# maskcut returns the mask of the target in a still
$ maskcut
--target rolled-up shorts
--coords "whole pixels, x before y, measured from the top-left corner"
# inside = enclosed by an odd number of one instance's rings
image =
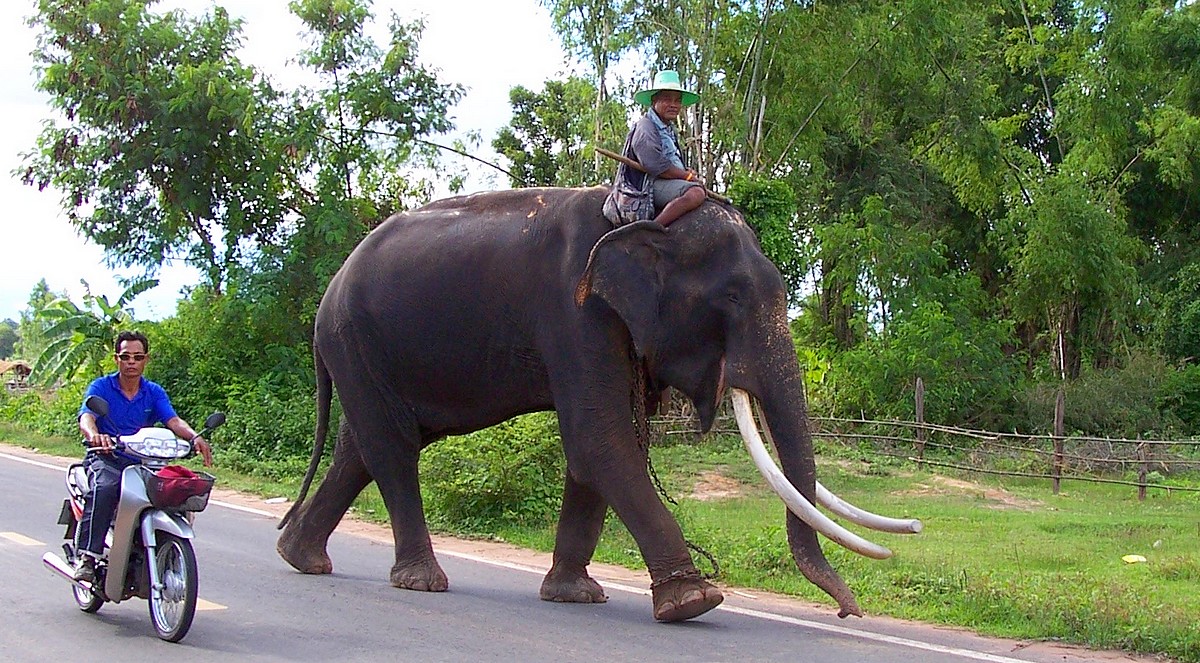
[[[697,182],[678,179],[655,179],[653,186],[653,196],[655,208],[659,211],[673,200],[682,196],[689,188],[701,185]]]

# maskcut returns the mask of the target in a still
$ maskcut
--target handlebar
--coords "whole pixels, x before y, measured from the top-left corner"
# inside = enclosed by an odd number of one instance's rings
[[[189,440],[177,437],[174,432],[164,428],[144,428],[131,435],[119,435],[111,436],[114,441],[114,452],[132,460],[151,459],[164,460],[168,459],[191,458],[196,452],[194,442],[196,438],[206,436],[227,421],[223,412],[213,412],[205,420],[203,429]],[[107,417],[109,410],[108,404],[102,397],[91,395],[85,401],[85,407],[101,417]],[[152,437],[153,431],[162,431],[164,435]],[[82,439],[83,445],[90,450],[95,449]],[[186,446],[186,451],[179,453],[182,449],[181,444]]]

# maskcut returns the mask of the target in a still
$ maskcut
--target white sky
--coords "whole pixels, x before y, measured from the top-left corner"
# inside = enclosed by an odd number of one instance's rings
[[[5,124],[0,133],[0,279],[0,319],[18,320],[36,283],[44,277],[53,292],[65,291],[79,304],[84,290],[79,280],[86,280],[94,293],[115,299],[123,290],[102,262],[102,250],[79,237],[60,210],[58,192],[50,189],[39,192],[13,175],[23,162],[19,155],[32,149],[43,120],[51,114],[45,96],[36,90],[31,53],[35,46],[35,34],[25,21],[35,10],[36,0],[0,0],[0,116]],[[497,163],[489,143],[510,117],[507,92],[515,84],[538,90],[546,79],[558,78],[566,64],[551,27],[547,11],[535,0],[375,0],[372,9],[381,35],[393,11],[407,21],[425,16],[426,24],[419,51],[422,63],[439,70],[439,81],[466,86],[465,98],[451,111],[459,132],[478,131],[483,139],[476,155]],[[301,50],[299,21],[287,11],[288,0],[216,0],[233,16],[245,19],[243,60],[270,74],[278,87],[296,84],[287,77],[298,69],[287,62]],[[132,302],[137,319],[156,319],[173,314],[180,289],[200,282],[199,275],[187,267],[171,265],[159,273],[161,284]],[[493,178],[494,170],[468,163],[473,174],[467,191],[507,187],[507,178]],[[214,0],[166,0],[150,8],[156,12],[180,7],[195,15],[213,6]],[[441,136],[434,139],[448,144],[452,137]],[[119,275],[132,276],[135,271],[126,269]]]

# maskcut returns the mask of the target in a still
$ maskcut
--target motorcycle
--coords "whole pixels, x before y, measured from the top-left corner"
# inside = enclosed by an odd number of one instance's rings
[[[190,629],[198,599],[198,576],[196,556],[192,544],[194,515],[206,508],[215,478],[169,463],[194,455],[192,442],[178,438],[167,428],[149,427],[116,439],[114,452],[137,462],[123,469],[118,507],[106,537],[104,554],[96,562],[94,582],[74,580],[74,570],[80,555],[75,546],[75,533],[84,509],[84,497],[90,490],[88,474],[83,463],[73,463],[65,473],[68,497],[64,500],[58,523],[66,526],[63,556],[48,552],[42,558],[45,567],[71,583],[76,605],[85,613],[96,613],[105,602],[117,603],[135,597],[148,600],[151,620],[159,638],[178,643]],[[225,415],[217,411],[207,418],[199,435],[205,436],[225,422]],[[108,403],[93,395],[86,400],[87,407],[101,417],[108,416]]]

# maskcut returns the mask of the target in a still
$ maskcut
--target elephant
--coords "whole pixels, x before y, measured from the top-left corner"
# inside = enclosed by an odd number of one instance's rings
[[[587,571],[610,507],[637,542],[650,577],[654,620],[670,622],[692,619],[720,605],[724,594],[693,565],[681,528],[658,496],[647,471],[647,450],[637,431],[640,413],[668,385],[692,401],[702,430],[709,431],[727,390],[732,393],[740,428],[763,474],[788,505],[787,537],[798,570],[837,601],[840,616],[863,614],[852,591],[825,558],[816,531],[863,554],[883,558],[891,553],[840,527],[813,506],[816,502],[853,521],[884,531],[918,531],[920,522],[883,518],[849,505],[818,484],[801,373],[788,326],[786,289],[780,271],[766,258],[752,229],[735,207],[711,199],[667,228],[646,220],[614,228],[601,212],[606,187],[514,189],[452,197],[392,216],[366,235],[337,272],[318,306],[313,339],[318,411],[313,457],[298,498],[279,524],[278,554],[301,573],[332,573],[326,542],[354,499],[373,480],[390,516],[395,556],[389,579],[395,587],[434,592],[448,590],[448,579],[434,556],[417,479],[420,451],[442,437],[470,433],[527,412],[556,411],[567,465],[551,565],[540,586],[539,598],[559,602],[601,603],[608,597]],[[312,498],[306,499],[327,436],[334,388],[343,410],[331,464]],[[750,410],[753,401],[783,470],[767,455]]]

